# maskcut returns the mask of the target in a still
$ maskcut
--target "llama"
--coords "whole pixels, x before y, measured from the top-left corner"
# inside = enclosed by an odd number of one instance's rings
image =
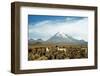
[[[55,46],[57,47],[57,50],[66,52],[66,48],[62,47]]]
[[[46,48],[46,52],[49,52],[50,50],[47,46]]]

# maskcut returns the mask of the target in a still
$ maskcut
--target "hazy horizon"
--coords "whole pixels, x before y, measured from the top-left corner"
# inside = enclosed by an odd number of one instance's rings
[[[88,41],[88,19],[87,17],[83,17],[69,16],[53,16],[37,15],[28,15],[28,31],[29,29],[28,34],[29,34],[28,39],[36,39],[34,40],[40,39],[44,40],[44,41],[48,39],[58,32],[68,34],[68,35],[73,37],[74,38],[79,40],[83,40]]]

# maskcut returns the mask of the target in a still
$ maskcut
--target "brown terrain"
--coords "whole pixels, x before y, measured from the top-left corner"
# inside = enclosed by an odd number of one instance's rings
[[[59,44],[29,44],[28,47],[29,45],[28,50],[28,59],[29,61],[36,60],[47,60],[62,59],[75,59],[88,58],[88,50],[87,45],[73,45]]]

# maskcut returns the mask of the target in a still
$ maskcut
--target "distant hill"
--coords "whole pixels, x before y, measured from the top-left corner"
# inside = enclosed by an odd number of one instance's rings
[[[42,39],[36,39],[38,40],[31,39],[27,41],[29,42],[27,43],[32,44],[38,44],[44,42]]]
[[[57,32],[57,33],[48,39],[49,40],[44,41],[41,39],[36,39],[38,40],[31,39],[29,40],[29,44],[40,43],[59,43],[64,44],[62,43],[67,44],[87,44],[87,42],[83,40],[78,40],[74,38],[73,37],[68,35],[69,34],[65,34],[63,33]]]

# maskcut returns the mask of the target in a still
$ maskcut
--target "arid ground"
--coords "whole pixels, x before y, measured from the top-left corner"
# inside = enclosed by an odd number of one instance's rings
[[[87,45],[74,45],[60,44],[29,44],[28,47],[29,45],[28,50],[28,59],[29,61],[36,60],[47,60],[62,59],[75,59],[88,58],[88,50]]]

